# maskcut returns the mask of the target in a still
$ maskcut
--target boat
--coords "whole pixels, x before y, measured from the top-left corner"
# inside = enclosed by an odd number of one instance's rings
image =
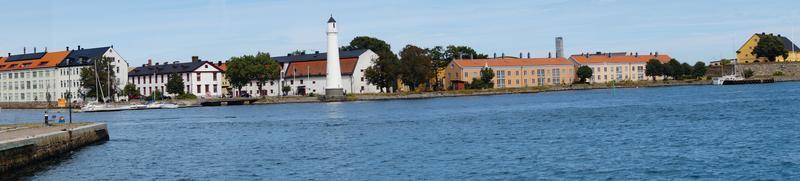
[[[175,104],[170,103],[152,102],[145,105],[146,110],[147,109],[174,109],[179,108],[179,106]]]
[[[714,85],[730,85],[731,82],[743,81],[746,79],[742,77],[737,75],[724,75],[726,76],[719,77],[715,77],[712,79]],[[728,82],[728,84],[725,83]]]
[[[109,104],[103,104],[96,102],[91,102],[81,108],[80,112],[112,112],[117,111],[132,110],[130,106],[116,106]]]

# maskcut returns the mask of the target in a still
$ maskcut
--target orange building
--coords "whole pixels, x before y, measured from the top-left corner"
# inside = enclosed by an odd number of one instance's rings
[[[473,78],[480,79],[480,70],[486,67],[490,68],[494,71],[495,76],[492,80],[496,88],[513,88],[552,85],[569,85],[575,80],[575,67],[571,62],[564,58],[531,58],[525,59],[505,58],[503,59],[482,59],[470,60],[464,59],[452,61],[445,71],[445,88],[451,89],[457,89],[468,83],[472,82]]]

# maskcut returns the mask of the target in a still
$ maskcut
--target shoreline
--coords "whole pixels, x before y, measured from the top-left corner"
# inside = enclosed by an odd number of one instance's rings
[[[666,81],[658,80],[656,81],[630,82],[622,82],[618,84],[603,83],[601,84],[575,84],[567,86],[541,86],[522,88],[504,88],[476,90],[465,90],[422,92],[386,93],[349,95],[343,100],[339,101],[323,101],[316,97],[302,96],[278,97],[265,97],[253,103],[252,105],[291,104],[304,103],[346,102],[365,101],[405,100],[424,99],[454,97],[479,96],[506,95],[511,94],[530,94],[550,92],[573,91],[591,90],[640,88],[674,87],[681,86],[693,86],[712,85],[711,80],[672,80]],[[46,109],[46,103],[37,104],[33,103],[21,103],[17,104],[5,103],[0,103],[0,110],[5,109]],[[164,101],[182,105],[181,108],[200,107],[201,99],[196,100],[182,100]],[[775,83],[800,81],[800,77],[775,77]],[[54,110],[63,109],[67,108],[55,108]]]

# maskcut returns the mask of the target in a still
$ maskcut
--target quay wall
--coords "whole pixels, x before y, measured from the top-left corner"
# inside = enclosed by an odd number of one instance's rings
[[[7,173],[13,173],[14,170],[22,168],[27,165],[34,164],[43,160],[75,150],[94,143],[105,141],[109,140],[107,125],[102,123],[93,124],[82,126],[66,131],[60,131],[48,133],[31,137],[19,138],[8,140],[4,140],[0,141],[0,175]]]
[[[755,76],[773,76],[773,74],[777,72],[781,72],[785,75],[782,76],[796,77],[800,77],[800,62],[770,62],[766,63],[757,63],[737,64],[735,72],[742,76],[743,71],[749,69],[753,71]],[[723,67],[717,66],[710,66],[708,69],[707,76],[715,77],[720,75],[724,67],[725,74],[729,74],[733,73],[734,65],[727,65]]]

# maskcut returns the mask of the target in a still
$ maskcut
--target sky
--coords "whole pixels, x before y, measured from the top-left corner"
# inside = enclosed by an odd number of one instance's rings
[[[2,22],[0,26],[0,56],[22,53],[24,47],[60,51],[68,46],[74,49],[79,45],[85,48],[112,46],[133,66],[139,66],[151,59],[156,62],[189,61],[195,55],[210,61],[224,61],[233,56],[266,52],[276,55],[284,55],[294,50],[326,51],[325,24],[332,13],[338,22],[340,45],[344,45],[357,36],[371,36],[387,41],[395,52],[409,44],[424,47],[455,45],[465,45],[475,48],[479,53],[515,56],[522,52],[531,52],[533,57],[547,57],[549,52],[555,52],[555,37],[564,37],[565,55],[587,52],[630,52],[667,54],[683,62],[709,61],[735,57],[735,51],[754,33],[766,32],[784,35],[795,41],[800,35],[800,0],[773,1],[729,0],[497,0],[490,1],[448,0],[427,1],[421,0],[370,1],[344,0],[331,1],[295,0],[149,0],[121,1],[97,0],[0,0]]]

